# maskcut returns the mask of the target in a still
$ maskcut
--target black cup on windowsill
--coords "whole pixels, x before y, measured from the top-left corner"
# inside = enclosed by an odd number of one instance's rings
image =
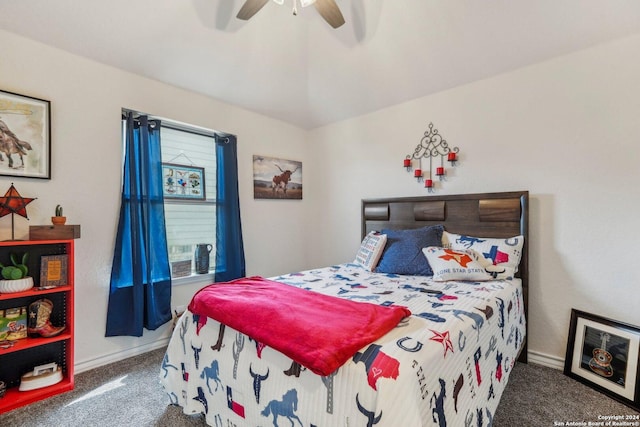
[[[197,274],[205,274],[209,272],[209,259],[212,248],[212,244],[197,244],[195,251],[195,269]]]

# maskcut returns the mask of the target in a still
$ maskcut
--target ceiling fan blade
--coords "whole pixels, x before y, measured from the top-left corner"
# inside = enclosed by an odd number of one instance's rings
[[[333,28],[337,28],[344,24],[345,22],[344,18],[338,6],[334,0],[317,0],[314,4],[316,9],[320,15],[324,18],[326,22],[330,24]]]
[[[246,0],[246,1],[241,8],[237,15],[237,18],[243,20],[248,20],[260,10],[270,0]]]

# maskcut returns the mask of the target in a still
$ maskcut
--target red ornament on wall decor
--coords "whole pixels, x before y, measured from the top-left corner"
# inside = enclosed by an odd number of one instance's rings
[[[425,180],[425,188],[429,189],[428,190],[428,192],[432,193],[433,191],[433,181],[434,180],[429,179]]]
[[[413,166],[413,161],[417,160],[418,166],[414,171],[414,176],[419,183],[424,178],[424,186],[430,192],[434,192],[433,174],[437,175],[440,181],[444,181],[446,176],[446,171],[444,165],[445,156],[450,163],[452,167],[455,167],[458,160],[459,147],[450,148],[446,140],[444,140],[437,130],[433,128],[433,124],[431,122],[427,130],[412,154],[407,154],[402,164],[409,173]],[[422,159],[429,159],[428,179],[424,171],[422,163]],[[440,160],[440,166],[436,166],[435,172],[433,165],[434,160]]]

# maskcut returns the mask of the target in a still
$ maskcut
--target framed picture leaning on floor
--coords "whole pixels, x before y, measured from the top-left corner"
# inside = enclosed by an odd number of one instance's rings
[[[638,327],[578,310],[572,308],[564,370],[564,374],[581,382],[635,409],[640,411],[640,387],[639,376],[640,354],[640,328]]]

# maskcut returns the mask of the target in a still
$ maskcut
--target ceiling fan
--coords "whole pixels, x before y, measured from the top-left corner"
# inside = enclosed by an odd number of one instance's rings
[[[301,7],[305,7],[313,4],[318,12],[333,28],[338,28],[346,22],[335,0],[300,0]],[[237,15],[237,19],[247,20],[257,13],[269,0],[246,0]],[[293,0],[293,14],[297,15],[297,0]],[[284,4],[284,0],[272,0],[280,5]]]

